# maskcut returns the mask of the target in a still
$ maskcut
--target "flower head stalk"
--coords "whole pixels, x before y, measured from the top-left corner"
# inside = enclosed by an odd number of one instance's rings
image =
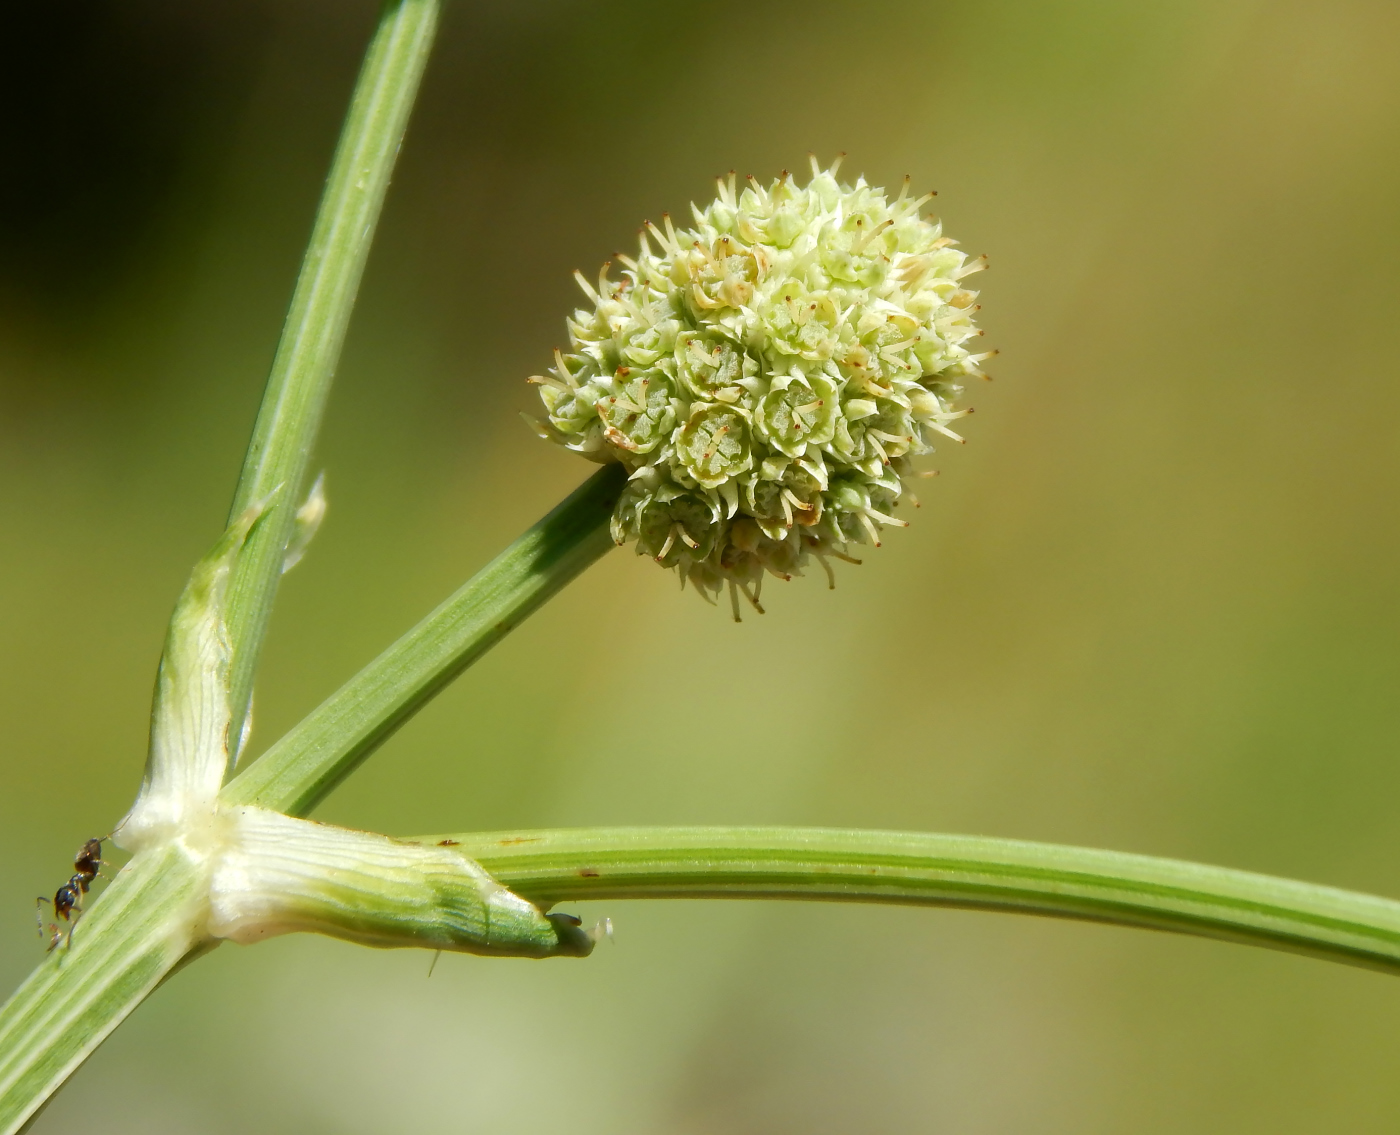
[[[591,305],[568,320],[569,345],[546,375],[535,377],[549,420],[543,434],[598,462],[622,462],[631,477],[612,518],[613,537],[673,569],[708,599],[728,585],[736,619],[742,593],[757,607],[764,573],[790,580],[815,557],[835,585],[827,557],[850,559],[850,545],[879,544],[882,527],[907,524],[894,516],[916,457],[931,452],[936,436],[962,441],[949,424],[971,411],[954,407],[965,379],[980,375],[985,354],[970,352],[976,295],[960,282],[986,265],[983,258],[971,260],[920,210],[932,195],[910,197],[907,184],[894,201],[859,177],[853,185],[837,181],[839,161],[823,171],[813,158],[811,180],[801,187],[786,173],[769,186],[721,179],[716,200],[694,212],[694,228],[647,224],[636,259],[617,254],[622,278],[578,279]]]

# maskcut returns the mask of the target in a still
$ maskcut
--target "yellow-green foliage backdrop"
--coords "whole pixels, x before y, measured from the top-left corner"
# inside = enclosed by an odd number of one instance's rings
[[[393,833],[535,825],[761,822],[946,830],[1068,842],[1211,861],[1400,896],[1400,559],[1396,310],[1400,310],[1400,8],[1389,2],[730,0],[456,0],[449,10],[372,258],[321,445],[332,509],[318,544],[287,582],[258,691],[258,742],[274,738],[578,482],[588,466],[535,440],[517,419],[577,297],[569,275],[631,245],[641,219],[683,210],[729,167],[766,177],[842,150],[874,182],[936,187],[949,231],[994,264],[979,280],[996,381],[972,391],[967,446],[943,448],[916,521],[827,591],[819,577],[768,588],[769,614],[735,626],[644,560],[613,552],[383,748],[317,815]],[[588,963],[485,960],[373,951],[304,936],[221,950],[167,985],[104,1047],[38,1123],[38,1133],[566,1132],[782,1135],[1393,1132],[1400,1123],[1400,981],[1300,958],[1127,930],[982,914],[798,905],[613,903],[617,940]],[[42,956],[30,903],[57,886],[80,840],[109,829],[134,794],[162,625],[188,567],[219,530],[373,4],[365,0],[138,2],[18,9],[6,34],[0,345],[0,977],[9,988]]]

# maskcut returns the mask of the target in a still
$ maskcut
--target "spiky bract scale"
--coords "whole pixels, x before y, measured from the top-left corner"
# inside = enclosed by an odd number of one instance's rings
[[[727,584],[755,601],[764,571],[788,579],[813,557],[844,556],[849,545],[878,541],[880,527],[891,524],[914,456],[928,453],[935,433],[959,439],[947,424],[969,411],[952,408],[964,378],[977,375],[984,355],[970,353],[975,295],[959,282],[985,265],[958,250],[906,191],[893,200],[861,179],[846,185],[813,161],[813,178],[803,187],[786,174],[766,188],[752,180],[739,192],[732,174],[690,229],[648,225],[637,260],[621,256],[622,280],[601,275],[596,289],[579,277],[593,305],[568,320],[570,348],[538,382],[554,439],[595,460],[623,462],[632,476],[613,516],[613,536],[679,572],[709,598]]]

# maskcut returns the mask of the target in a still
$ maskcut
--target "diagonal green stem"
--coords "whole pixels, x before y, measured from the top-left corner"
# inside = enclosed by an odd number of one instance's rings
[[[642,898],[789,898],[957,907],[1056,916],[1177,932],[1274,948],[1400,974],[1400,902],[1319,885],[1163,858],[1020,841],[953,835],[822,829],[714,827],[710,828],[599,828],[421,837],[421,843],[450,839],[506,886],[545,907],[563,900]]]
[[[187,919],[171,919],[167,915],[202,901],[203,874],[176,847],[133,858],[75,929],[70,944],[59,944],[0,1010],[0,1131],[6,1135],[19,1129],[142,1000],[187,957],[195,946]]]
[[[303,816],[420,708],[555,593],[613,546],[607,523],[626,476],[621,466],[610,465],[600,470],[439,607],[347,683],[263,755],[227,784],[220,798],[226,803],[254,805]]]
[[[392,170],[438,23],[439,0],[388,0],[362,66],[279,343],[230,514],[230,521],[255,502],[272,497],[272,504],[248,540],[231,582],[227,621],[234,650],[231,695],[233,710],[231,737],[239,737],[249,708],[255,668],[274,602],[301,489]]]

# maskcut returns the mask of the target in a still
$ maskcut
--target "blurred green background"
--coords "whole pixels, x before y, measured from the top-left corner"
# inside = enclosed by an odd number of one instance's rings
[[[258,745],[272,740],[585,476],[584,462],[537,442],[517,419],[577,297],[569,275],[631,245],[638,222],[709,194],[710,176],[733,167],[765,177],[845,149],[848,172],[936,187],[949,232],[992,259],[982,298],[996,381],[971,392],[970,444],[945,450],[916,521],[827,592],[819,576],[767,591],[770,614],[735,625],[630,553],[610,554],[415,720],[317,813],[323,819],[397,833],[538,825],[759,822],[945,830],[1068,842],[1210,861],[1400,896],[1400,662],[1396,314],[1400,301],[1400,7],[1389,1],[1046,2],[453,0],[388,203],[321,445],[332,511],[311,556],[287,581],[258,689]],[[489,961],[378,951],[303,936],[220,950],[164,987],[85,1067],[35,1127],[37,1132],[489,1132],[547,1125],[572,1132],[767,1135],[1395,1131],[1400,1123],[1400,981],[1290,956],[1127,930],[985,914],[770,904],[611,903],[618,940],[587,963]],[[0,186],[0,777],[0,978],[8,989],[42,957],[30,903],[61,883],[76,845],[113,825],[134,795],[163,624],[188,568],[219,531],[347,94],[376,10],[367,0],[104,0],[86,5],[9,5],[0,84],[6,174]]]

